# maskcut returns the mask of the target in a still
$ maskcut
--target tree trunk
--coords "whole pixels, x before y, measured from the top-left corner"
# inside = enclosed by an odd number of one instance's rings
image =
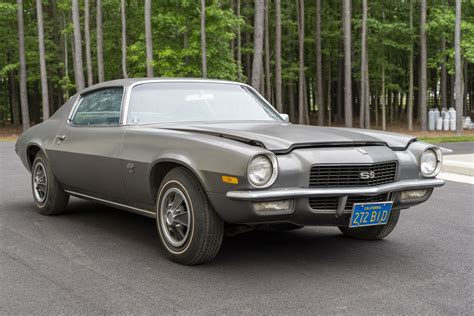
[[[201,34],[201,49],[202,71],[202,76],[203,78],[207,78],[207,71],[206,40],[206,7],[205,0],[201,0],[201,14],[200,18]]]
[[[231,55],[234,62],[235,60],[235,38],[231,38],[233,39],[230,41],[230,45]],[[230,8],[233,12],[235,11],[234,6],[235,8],[234,0],[230,0]]]
[[[251,84],[255,89],[260,90],[263,64],[262,56],[263,52],[264,30],[264,1],[255,1],[255,6],[254,29],[254,50],[252,66],[252,73]]]
[[[365,108],[368,107],[368,102],[367,87],[368,83],[366,71],[367,71],[366,65],[367,61],[367,4],[367,0],[362,0],[362,7],[361,44],[361,75],[360,96],[359,113],[360,111],[359,120],[359,126],[362,128],[367,128],[367,124],[365,120]]]
[[[371,128],[370,115],[370,102],[371,98],[370,91],[369,72],[368,57],[368,51],[366,46],[366,50],[365,71],[365,77],[366,75],[365,82],[365,93],[366,103],[364,107],[365,111],[365,126],[366,130]]]
[[[430,108],[431,107],[438,108],[438,102],[437,83],[437,69],[432,69],[431,72],[431,78],[434,78],[431,80],[432,84],[433,97],[432,100]]]
[[[122,34],[122,74],[123,78],[128,78],[127,65],[127,40],[126,19],[126,7],[125,0],[121,0],[121,14]]]
[[[316,0],[316,37],[315,41],[316,47],[316,102],[318,106],[318,125],[323,127],[325,119],[325,106],[323,96],[322,62],[321,39],[321,0]],[[328,94],[328,98],[330,97]]]
[[[73,72],[75,75],[77,71],[76,68],[75,57],[74,41],[74,37],[73,34],[71,34],[70,39],[71,50],[71,54],[73,62]]]
[[[381,100],[382,120],[382,130],[386,130],[386,100],[385,81],[385,66],[384,62],[382,62],[382,66],[381,83]]]
[[[46,64],[45,49],[44,38],[43,15],[42,0],[36,0],[38,32],[39,59],[41,84],[42,98],[43,122],[49,118],[49,97],[48,88],[47,73]]]
[[[11,116],[12,114],[11,120],[12,124],[16,127],[21,124],[20,117],[20,108],[18,100],[17,77],[16,79],[15,70],[11,70],[9,73],[9,86],[10,100]],[[8,63],[12,64],[16,61],[13,60],[13,54],[12,47],[8,47]]]
[[[282,95],[282,79],[281,56],[281,0],[275,0],[275,91],[276,107],[279,112],[283,112]]]
[[[327,121],[327,125],[330,126],[331,126],[331,122],[332,116],[331,118],[332,113],[331,96],[331,64],[332,63],[328,62],[327,73],[327,91],[326,98],[327,102],[326,109],[328,110]]]
[[[153,64],[153,47],[152,40],[151,17],[151,0],[145,0],[144,10],[145,28],[146,53],[146,65],[147,77],[153,77],[154,75]]]
[[[298,17],[299,25],[298,29],[299,39],[298,41],[299,45],[299,71],[298,94],[298,120],[299,124],[307,124],[308,120],[306,115],[304,97],[304,82],[305,78],[304,67],[304,43],[305,31],[304,22],[305,24],[304,17],[305,12],[304,7],[304,0],[299,0],[299,12]]]
[[[22,118],[23,130],[29,129],[30,125],[29,110],[27,94],[27,76],[26,69],[25,50],[24,31],[23,8],[23,0],[17,0],[17,13],[18,31],[19,47],[18,45],[19,52],[20,74],[20,102],[21,106]]]
[[[451,89],[450,97],[450,101],[448,105],[450,107],[456,106],[455,105],[455,75],[450,75],[450,91]]]
[[[67,82],[69,82],[69,66],[68,47],[68,39],[67,32],[64,32],[64,31],[66,27],[65,15],[63,12],[62,21],[63,38],[64,46],[64,77],[67,78]],[[63,92],[65,101],[69,99],[69,88],[66,86],[65,90]]]
[[[72,7],[73,29],[74,43],[75,57],[74,61],[76,66],[75,69],[75,82],[77,92],[84,90],[85,86],[83,70],[82,49],[81,29],[80,24],[79,9],[79,5],[78,0],[72,0]]]
[[[427,130],[427,106],[426,102],[427,84],[427,53],[426,30],[426,0],[421,0],[420,11],[420,72],[419,95],[419,108],[421,128],[422,132]]]
[[[457,0],[455,5],[456,9],[455,28],[454,49],[455,53],[455,92],[456,116],[456,135],[463,135],[463,107],[462,100],[463,102],[462,81],[461,54],[461,47],[460,49],[461,41],[461,0]]]
[[[343,110],[343,101],[344,87],[343,89],[344,82],[343,84],[344,78],[343,80],[344,74],[344,59],[343,57],[339,57],[338,66],[337,88],[336,99],[336,109],[335,122],[338,124],[342,122],[343,114],[342,116]]]
[[[294,93],[294,89],[293,82],[290,81],[288,84],[289,84],[288,89],[288,101],[289,111],[290,121],[294,123],[297,121],[296,118],[295,104]]]
[[[97,0],[96,7],[96,26],[97,30],[96,31],[97,55],[98,77],[98,82],[103,82],[105,79],[104,71],[103,50],[103,43],[102,20],[102,11],[101,0]]]
[[[266,87],[265,89],[266,95],[265,93],[266,99],[270,102],[271,102],[272,96],[271,81],[270,58],[270,49],[269,26],[269,10],[270,6],[269,4],[270,0],[265,0],[265,27],[264,25],[265,30],[264,34],[265,38],[265,82]]]
[[[392,91],[391,93],[390,91],[391,96],[389,105],[390,109],[390,124],[393,124],[394,120],[394,106],[396,103],[396,93]]]
[[[463,114],[464,112],[467,116],[468,110],[467,94],[469,85],[468,66],[469,65],[467,59],[467,58],[463,57],[463,78],[462,82],[463,82],[462,86],[463,104]]]
[[[378,129],[379,125],[379,108],[378,110],[379,98],[378,92],[376,89],[374,99],[374,104],[375,110],[374,108],[375,118],[375,125]]]
[[[86,57],[87,79],[87,85],[89,86],[93,85],[93,74],[92,61],[91,54],[90,33],[90,28],[89,21],[90,19],[89,0],[85,0],[84,5],[85,14],[84,23],[85,40],[86,52]]]
[[[413,75],[413,44],[411,40],[410,42],[409,67],[409,89],[407,105],[407,112],[408,130],[413,130]],[[412,31],[413,27],[413,0],[410,0],[410,31]]]
[[[251,84],[252,70],[252,57],[254,56],[247,52],[245,55],[245,64],[244,68],[246,72],[247,80],[248,83]],[[250,31],[249,33],[248,31],[244,33],[245,43],[246,44],[251,42],[251,38]]]
[[[241,35],[240,24],[239,22],[237,29],[237,62],[238,80],[242,82],[242,66],[241,39]],[[241,5],[240,0],[237,0],[236,8],[237,12],[237,16],[240,21],[241,12],[240,14]]]
[[[352,52],[351,47],[351,0],[344,0],[343,3],[343,27],[344,49],[344,115],[345,127],[352,127],[352,99],[351,66],[351,56]]]
[[[9,76],[10,85],[9,83],[10,92],[10,101],[11,107],[12,123],[14,127],[16,127],[20,125],[20,110],[18,100],[18,95],[17,84],[14,71],[10,71]]]

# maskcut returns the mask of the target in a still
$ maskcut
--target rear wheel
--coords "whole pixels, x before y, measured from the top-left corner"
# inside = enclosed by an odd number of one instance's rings
[[[195,265],[211,261],[217,254],[221,246],[224,233],[224,223],[214,210],[207,197],[201,185],[192,173],[185,168],[179,167],[170,171],[163,180],[157,195],[157,224],[160,240],[165,249],[168,256],[174,261],[182,264]]]
[[[32,167],[31,177],[33,197],[39,213],[45,215],[59,215],[63,212],[69,200],[69,196],[62,188],[53,174],[48,161],[43,152],[39,152],[35,157]]]
[[[350,228],[345,226],[339,226],[340,231],[346,236],[356,239],[369,240],[377,240],[382,239],[386,237],[393,231],[397,224],[400,214],[400,210],[392,210],[390,216],[386,225],[381,225],[365,227],[354,228]]]

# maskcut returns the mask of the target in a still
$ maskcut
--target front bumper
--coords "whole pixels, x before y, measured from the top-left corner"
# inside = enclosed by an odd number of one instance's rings
[[[415,180],[403,180],[393,183],[370,187],[311,188],[278,188],[259,190],[240,190],[230,191],[225,194],[208,192],[208,196],[215,209],[225,222],[237,224],[255,224],[287,222],[305,226],[318,225],[344,226],[349,222],[351,211],[345,207],[348,196],[374,196],[387,193],[393,201],[393,209],[404,209],[425,202],[431,194],[433,188],[443,186],[445,181],[438,179],[417,179]],[[269,212],[265,214],[255,211],[254,202],[271,201],[278,201],[281,200],[291,200],[293,207],[287,212]],[[309,198],[325,198],[334,196],[339,201],[337,209],[327,210],[318,210],[312,209],[309,203]],[[401,191],[428,189],[428,195],[420,200],[405,201],[401,200]]]
[[[419,180],[405,180],[373,187],[353,187],[331,188],[283,188],[262,190],[232,191],[228,192],[226,196],[231,199],[253,201],[272,200],[289,199],[305,197],[327,197],[334,196],[338,197],[351,195],[360,196],[372,196],[390,192],[391,193],[403,191],[422,189],[428,189],[443,186],[446,181],[439,179],[421,179]]]

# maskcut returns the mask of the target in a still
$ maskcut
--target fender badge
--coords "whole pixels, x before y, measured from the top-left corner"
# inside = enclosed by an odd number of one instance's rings
[[[368,154],[368,152],[361,148],[357,148],[357,152],[358,150],[361,154],[366,155]]]
[[[129,173],[134,173],[135,171],[135,164],[132,162],[128,162],[126,166],[126,169],[127,167]]]

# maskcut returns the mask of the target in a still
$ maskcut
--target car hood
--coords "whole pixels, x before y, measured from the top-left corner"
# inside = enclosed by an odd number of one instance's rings
[[[190,123],[184,124],[156,125],[155,128],[177,130],[181,131],[206,134],[227,138],[263,147],[271,151],[278,153],[285,153],[297,148],[331,147],[342,146],[369,146],[374,145],[387,146],[395,150],[405,150],[408,144],[417,139],[413,137],[399,134],[363,129],[310,126],[304,125],[299,125],[283,122],[272,122],[261,121],[257,122],[248,122]]]

